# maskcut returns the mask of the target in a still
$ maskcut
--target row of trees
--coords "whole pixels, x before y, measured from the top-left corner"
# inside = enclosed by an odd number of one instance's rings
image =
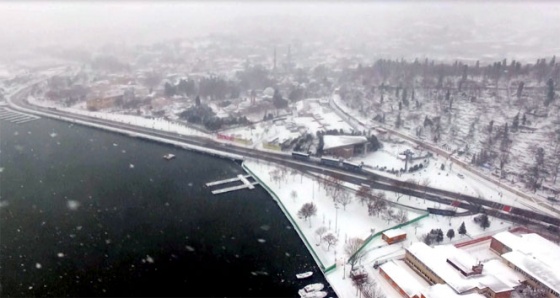
[[[241,91],[240,87],[237,82],[226,80],[220,77],[211,76],[202,78],[197,82],[192,79],[181,79],[176,85],[168,81],[164,84],[164,95],[167,97],[171,97],[176,95],[193,96],[198,95],[213,100],[232,99],[239,98]]]
[[[405,86],[412,86],[416,77],[421,77],[423,87],[440,88],[446,88],[450,87],[460,89],[470,83],[470,79],[477,77],[490,80],[497,85],[500,80],[506,81],[526,77],[533,77],[540,83],[551,77],[558,85],[560,74],[560,63],[556,62],[556,57],[552,57],[548,62],[546,58],[539,59],[533,64],[529,63],[525,64],[515,60],[508,61],[504,59],[484,66],[478,61],[473,64],[468,64],[457,60],[451,64],[437,63],[430,59],[409,61],[402,59],[398,60],[380,59],[367,66],[360,65],[356,68],[344,70],[341,82],[349,82],[361,80],[364,85],[368,85],[375,81],[380,82],[396,82]]]
[[[430,232],[425,235],[424,234],[423,242],[428,245],[430,245],[434,243],[440,243],[443,241],[444,237],[443,231],[440,229],[432,229]],[[465,235],[467,232],[464,221],[462,223],[458,229],[458,234],[463,235]],[[446,234],[447,238],[449,238],[450,242],[455,236],[455,232],[454,229],[449,229]]]

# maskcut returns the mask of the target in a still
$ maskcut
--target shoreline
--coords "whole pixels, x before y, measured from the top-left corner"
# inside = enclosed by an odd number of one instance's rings
[[[52,119],[71,123],[121,134],[129,137],[142,139],[175,146],[187,150],[222,158],[229,159],[236,161],[243,161],[244,157],[236,154],[210,149],[200,146],[189,144],[183,142],[170,140],[163,137],[159,137],[122,128],[117,128],[102,124],[99,124],[82,120],[75,119],[70,116],[63,116],[55,115],[45,112],[28,109],[14,104],[10,101],[8,101],[9,107],[20,112],[23,112],[41,116]],[[140,128],[144,127],[138,126]]]

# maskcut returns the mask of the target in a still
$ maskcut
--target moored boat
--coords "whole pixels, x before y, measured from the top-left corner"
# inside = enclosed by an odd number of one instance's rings
[[[296,274],[296,277],[299,279],[303,279],[311,276],[312,274],[313,276],[313,272],[309,271],[310,272],[307,272]]]
[[[167,160],[170,160],[174,158],[176,156],[174,155],[169,153],[169,154],[164,155],[163,158]]]
[[[320,283],[313,283],[315,284],[310,284],[304,287],[303,290],[305,290],[307,292],[319,291],[323,289],[324,288],[324,284]]]
[[[328,294],[327,292],[323,291],[315,291],[307,292],[303,289],[300,289],[298,292],[301,298],[322,298],[327,296]]]

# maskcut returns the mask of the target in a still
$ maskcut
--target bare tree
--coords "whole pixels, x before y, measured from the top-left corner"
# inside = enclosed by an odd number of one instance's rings
[[[317,212],[317,208],[313,202],[308,202],[310,203],[305,203],[301,208],[298,213],[298,215],[300,218],[304,218],[306,220],[312,216],[315,216]]]
[[[271,180],[276,183],[280,184],[280,172],[277,168],[269,172]]]
[[[290,195],[294,202],[295,202],[296,199],[298,195],[297,196],[297,192],[296,190],[292,190],[290,194]]]
[[[318,228],[317,229],[315,232],[319,237],[320,243],[322,243],[323,237],[323,235],[327,232],[327,228],[323,226],[322,226]]]
[[[296,176],[297,176],[298,172],[296,169],[292,168],[290,170],[290,174],[292,177],[292,181],[294,181]]]
[[[352,202],[353,197],[352,196],[348,191],[343,189],[338,195],[336,202],[340,203],[343,206],[344,211],[346,206],[347,205]]]
[[[343,189],[342,184],[342,182],[338,177],[334,176],[328,176],[328,177],[324,179],[324,187],[328,195],[335,201],[336,198],[341,189]]]
[[[338,240],[335,235],[331,234],[333,233],[328,233],[327,235],[323,236],[323,239],[327,244],[328,245],[327,250],[329,250],[331,246],[336,244],[338,241]]]
[[[350,238],[347,242],[344,247],[345,252],[349,258],[352,270],[354,270],[354,268],[355,264],[359,261],[360,257],[354,255],[362,246],[364,242],[365,241],[361,239],[356,237],[354,238]],[[355,256],[352,258],[349,257]]]
[[[431,180],[427,177],[422,180],[421,185],[423,186],[424,194],[424,198],[425,200],[425,195],[430,184],[431,184]]]
[[[395,222],[400,223],[404,223],[408,221],[408,217],[407,213],[404,209],[400,209],[395,213],[393,214],[393,218]]]
[[[368,214],[371,216],[376,216],[384,211],[387,207],[387,203],[385,200],[385,194],[382,192],[380,192],[376,195],[371,197],[367,204],[368,208]]]
[[[500,169],[500,179],[505,178],[504,168],[505,166],[509,161],[509,151],[507,150],[505,150],[500,152],[499,157],[500,165],[499,163]]]
[[[362,289],[362,293],[364,298],[386,298],[385,294],[383,292],[373,280],[372,280],[365,285],[364,285]]]
[[[366,186],[360,186],[360,187],[356,193],[356,195],[359,199],[361,204],[367,203],[371,196],[371,188],[370,188]]]
[[[547,296],[547,294],[545,290],[543,289],[536,289],[529,286],[526,286],[521,293],[521,295],[520,296],[524,298],[546,298]]]
[[[409,184],[413,187],[414,187],[419,184],[417,180],[411,178],[409,179],[408,179],[405,181]],[[409,192],[409,201],[411,197],[410,193]]]

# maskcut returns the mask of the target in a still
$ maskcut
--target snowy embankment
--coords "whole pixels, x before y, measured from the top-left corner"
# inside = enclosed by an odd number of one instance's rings
[[[127,124],[169,132],[176,133],[180,135],[195,135],[212,138],[212,135],[185,126],[174,122],[163,119],[150,119],[138,116],[104,112],[93,112],[78,108],[70,108],[62,107],[47,100],[38,99],[31,96],[27,99],[30,104],[48,108],[54,108],[61,111],[76,114],[108,120]]]
[[[130,136],[173,145],[185,149],[205,153],[216,156],[236,160],[243,160],[244,157],[239,155],[221,151],[210,149],[205,147],[167,139],[166,138],[153,136],[148,134],[140,133],[124,129],[112,127],[107,125],[98,124],[80,120],[69,117],[59,116],[33,110],[29,110],[18,106],[12,105],[13,108],[20,111],[43,116],[51,118],[79,124],[86,126],[102,129]],[[126,116],[124,115],[115,115],[118,116]],[[107,119],[106,117],[101,119]]]

